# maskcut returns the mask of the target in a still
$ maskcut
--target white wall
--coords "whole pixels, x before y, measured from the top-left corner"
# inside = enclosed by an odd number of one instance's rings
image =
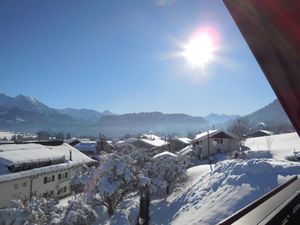
[[[218,149],[219,149],[221,153],[228,152],[236,150],[235,147],[236,149],[235,143],[233,139],[225,138],[210,138],[209,141],[209,154],[212,155],[218,153]],[[201,141],[198,146],[197,144],[195,147],[196,153],[200,153],[200,157],[204,158],[208,156],[208,139],[204,139],[201,144]],[[213,143],[214,140],[222,140],[222,143],[220,143],[220,141],[215,145]]]
[[[30,199],[30,194],[31,182],[32,180],[32,194],[36,196],[42,196],[45,194],[54,194],[59,197],[63,197],[67,195],[71,194],[70,179],[74,174],[76,170],[76,167],[68,168],[68,169],[47,173],[38,175],[35,177],[28,177],[6,182],[0,182],[0,208],[3,208],[9,206],[11,199]],[[44,178],[47,177],[48,182],[44,184]],[[52,181],[52,176],[54,176],[54,181]],[[61,179],[58,179],[60,173]],[[65,173],[68,173],[66,178]]]

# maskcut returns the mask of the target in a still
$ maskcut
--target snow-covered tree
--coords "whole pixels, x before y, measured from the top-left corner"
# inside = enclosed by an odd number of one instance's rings
[[[73,191],[78,192],[87,191],[92,189],[95,185],[95,174],[96,170],[95,167],[89,167],[85,165],[86,166],[83,166],[77,170],[71,180],[71,187]]]
[[[8,208],[4,209],[0,209],[0,217],[2,221],[5,221],[5,224],[23,225],[40,224],[45,224],[56,225],[60,224],[60,215],[62,211],[57,205],[57,201],[53,199],[39,198],[33,197],[31,201],[17,200],[12,200],[12,206]]]
[[[76,198],[68,201],[68,205],[66,209],[65,209],[61,220],[61,224],[68,225],[88,225],[95,221],[97,219],[97,215],[96,213],[89,204],[88,205],[83,197],[84,196],[80,196]]]
[[[137,174],[136,170],[134,166],[134,160],[130,157],[126,155],[120,155],[116,153],[111,153],[113,154],[108,154],[106,160],[102,163],[98,169],[99,174],[99,178],[97,182],[96,191],[100,195],[104,205],[107,207],[108,213],[110,217],[112,216],[115,208],[122,200],[124,196],[133,190],[136,184],[137,180]]]
[[[152,188],[153,189],[157,191],[164,189],[167,194],[171,193],[170,192],[170,186],[175,183],[186,174],[187,162],[185,157],[183,156],[167,157],[169,156],[161,156],[163,157],[158,157],[153,160],[153,162],[147,164],[147,169],[145,170],[147,174],[147,177],[149,177],[151,182]]]

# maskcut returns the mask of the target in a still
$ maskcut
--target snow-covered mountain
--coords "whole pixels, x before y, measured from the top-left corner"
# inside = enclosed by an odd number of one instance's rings
[[[80,120],[83,122],[85,122],[91,124],[95,124],[100,118],[100,117],[108,115],[112,115],[114,114],[107,110],[102,113],[95,110],[89,109],[78,109],[70,108],[67,108],[63,109],[56,109],[60,112],[67,115],[71,116],[73,119]]]
[[[47,114],[58,113],[57,111],[47,106],[39,101],[35,98],[30,97],[22,95],[19,95],[15,97],[11,97],[6,95],[2,93],[1,95],[0,93],[0,106],[1,110],[10,110],[14,108],[30,112]]]
[[[69,116],[61,113],[54,109],[47,106],[36,99],[22,95],[19,95],[15,97],[11,97],[4,94],[0,94],[0,125],[1,129],[13,131],[36,132],[41,130],[56,131],[63,131],[67,130],[69,126],[76,124],[75,120]]]
[[[62,109],[55,109],[47,106],[34,98],[21,95],[15,97],[11,97],[4,94],[0,94],[0,126],[2,130],[32,132],[36,132],[41,130],[70,132],[75,135],[83,135],[85,134],[96,135],[100,132],[108,136],[115,137],[121,136],[127,134],[132,134],[148,132],[152,132],[164,134],[176,133],[185,135],[189,132],[198,132],[211,126],[214,125],[226,128],[232,120],[238,117],[237,115],[211,114],[205,117],[197,117],[184,114],[166,114],[159,112],[153,112],[133,113],[117,115],[113,114],[109,111],[100,112],[90,109],[74,109],[70,108]],[[289,120],[278,101],[277,99],[274,102],[246,116],[252,124],[264,123],[267,124],[290,124]]]

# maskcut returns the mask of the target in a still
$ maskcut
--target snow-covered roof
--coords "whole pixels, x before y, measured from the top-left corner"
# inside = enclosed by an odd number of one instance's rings
[[[189,145],[179,151],[175,152],[179,155],[185,155],[193,151],[193,146],[191,145]]]
[[[159,147],[163,146],[167,144],[167,142],[161,138],[155,135],[151,134],[143,134],[140,139],[137,139],[151,146],[155,147]]]
[[[208,132],[210,136],[215,134],[221,131],[222,130],[208,130],[210,131],[206,131],[196,135],[194,139],[195,140],[201,140],[206,138],[208,134]]]
[[[167,142],[161,139],[152,140],[146,139],[141,139],[139,140],[145,143],[154,147],[159,147],[163,146],[167,144]]]
[[[186,137],[177,137],[173,138],[185,144],[190,144],[191,143],[191,139],[190,139]]]
[[[164,151],[164,152],[157,154],[154,156],[153,155],[153,159],[163,157],[177,157],[177,155],[168,151]]]
[[[139,137],[142,139],[156,140],[160,140],[161,138],[160,137],[153,134],[143,134]]]
[[[117,147],[122,147],[128,145],[126,144],[130,144],[136,141],[138,139],[136,138],[128,138],[128,139],[115,142],[114,145]]]
[[[0,145],[0,182],[18,179],[22,177],[30,176],[42,173],[54,171],[58,169],[62,169],[80,165],[83,164],[93,163],[95,161],[90,158],[71,146],[67,144],[63,144],[58,146],[45,146],[38,144],[8,144],[6,145]],[[50,165],[46,166],[17,172],[13,172],[8,170],[8,166],[32,163],[37,163],[47,161],[54,161],[58,160],[56,165]],[[70,160],[70,155],[72,156],[72,160]]]
[[[227,135],[227,137],[232,137],[232,136],[223,130],[208,130],[210,131],[203,132],[199,134],[196,135],[193,141],[195,141],[202,140],[207,138],[209,132],[209,137],[214,137],[212,136],[216,135],[220,133],[223,133]]]
[[[37,163],[47,161],[53,161],[58,160],[64,158],[63,154],[59,154],[48,149],[43,146],[38,146],[41,148],[37,148],[29,149],[31,148],[26,149],[25,150],[23,146],[21,149],[16,148],[15,150],[1,151],[2,149],[0,145],[0,163],[2,163],[7,166],[22,164],[27,163]],[[26,144],[23,145],[26,147]]]
[[[70,160],[70,152],[71,150],[72,159],[72,163],[75,164],[82,164],[91,163],[95,161],[93,160],[75,148],[65,143],[64,144],[57,146],[45,146],[55,152],[65,156],[66,158],[66,160]]]
[[[86,142],[82,142],[75,145],[74,147],[80,151],[84,151],[95,152],[95,150],[96,142],[94,141],[84,141]]]

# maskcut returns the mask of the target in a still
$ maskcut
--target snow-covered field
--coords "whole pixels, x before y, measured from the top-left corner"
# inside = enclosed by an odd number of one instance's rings
[[[164,199],[152,200],[150,208],[150,225],[174,224],[200,224],[211,225],[216,224],[271,190],[291,178],[291,176],[300,174],[300,163],[285,160],[285,156],[291,155],[294,149],[300,150],[300,139],[296,133],[290,133],[288,134],[277,135],[271,136],[272,144],[270,150],[271,154],[269,158],[263,158],[264,154],[261,154],[262,158],[254,158],[247,160],[227,160],[221,161],[213,166],[212,173],[208,165],[202,165],[190,168],[187,173],[188,177],[187,182],[184,183],[170,195]],[[261,150],[268,150],[267,142],[265,137],[247,139],[246,144],[254,150],[254,152]]]
[[[11,139],[14,134],[15,136],[15,133],[3,131],[0,131],[0,139],[7,138],[9,141]]]
[[[273,158],[279,159],[283,159],[286,157],[284,156],[289,156],[293,154],[294,150],[296,151],[300,151],[300,139],[297,133],[293,131],[293,133],[280,134],[276,135],[261,137],[252,138],[248,138],[245,143],[245,146],[249,147],[252,151],[263,150],[270,150],[270,152],[273,156]],[[271,149],[268,149],[268,140],[269,142],[269,148]]]

